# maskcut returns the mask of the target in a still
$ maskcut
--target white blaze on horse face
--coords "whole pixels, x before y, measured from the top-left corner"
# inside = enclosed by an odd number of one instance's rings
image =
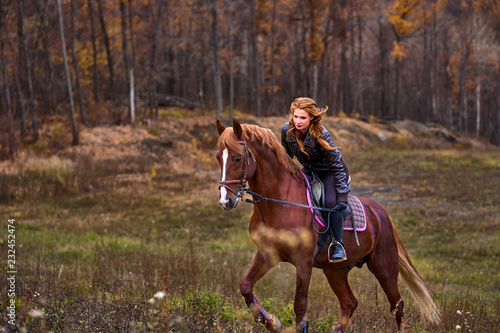
[[[222,162],[223,166],[222,173],[222,179],[220,180],[225,181],[226,177],[227,167],[226,167],[229,154],[228,155],[228,150],[227,148],[223,150]],[[227,201],[226,197],[227,195],[227,190],[225,187],[221,187],[220,190],[220,198],[219,203],[224,206]]]

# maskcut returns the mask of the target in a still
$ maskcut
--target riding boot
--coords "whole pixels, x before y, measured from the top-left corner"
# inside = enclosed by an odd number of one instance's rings
[[[330,227],[332,238],[332,244],[329,246],[334,248],[331,252],[329,248],[330,261],[336,263],[334,262],[339,262],[347,260],[347,258],[345,250],[345,246],[343,242],[343,221],[346,214],[345,212],[339,212],[331,215],[330,220]]]

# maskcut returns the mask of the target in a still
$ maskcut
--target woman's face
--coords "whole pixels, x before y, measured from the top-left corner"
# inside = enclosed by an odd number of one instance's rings
[[[301,109],[295,109],[293,116],[293,118],[294,124],[297,129],[301,131],[302,134],[304,134],[308,131],[312,118],[307,112]]]

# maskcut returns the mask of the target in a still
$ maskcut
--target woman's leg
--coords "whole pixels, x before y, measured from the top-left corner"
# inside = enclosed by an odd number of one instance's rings
[[[333,174],[325,173],[327,174],[319,174],[319,176],[322,181],[324,185],[325,193],[325,206],[328,208],[334,208],[337,202],[336,192],[335,181]]]
[[[330,229],[332,236],[332,242],[334,243],[332,251],[329,254],[331,255],[330,259],[334,262],[338,262],[346,260],[347,258],[345,251],[345,247],[343,241],[343,212],[339,212],[337,213],[330,213],[329,218]],[[324,183],[325,191],[325,206],[328,208],[334,208],[337,202],[336,189],[335,184],[335,180],[333,174],[321,174],[320,177]]]

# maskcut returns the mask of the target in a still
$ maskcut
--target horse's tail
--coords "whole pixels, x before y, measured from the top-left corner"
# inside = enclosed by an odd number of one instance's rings
[[[399,237],[396,230],[394,229],[397,242],[399,260],[399,264],[401,276],[405,284],[408,288],[413,298],[418,305],[425,319],[434,323],[441,323],[441,314],[435,302],[433,293],[428,284],[427,284],[414,266],[407,251]]]

